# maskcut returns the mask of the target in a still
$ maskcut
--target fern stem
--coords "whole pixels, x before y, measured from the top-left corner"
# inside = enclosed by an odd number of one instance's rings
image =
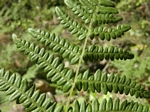
[[[74,81],[71,88],[69,92],[70,93],[68,98],[65,112],[67,112],[69,107],[70,102],[72,94],[73,94],[73,90],[75,86],[75,84],[77,80],[77,76],[79,73],[81,65],[85,51],[86,46],[87,44],[88,38],[90,34],[90,32],[92,28],[92,24],[93,18],[94,18],[96,13],[98,9],[96,6],[96,10],[92,17],[91,21],[88,28],[87,27],[88,31],[88,32],[85,39],[82,51],[79,62],[77,65],[76,73],[75,76]]]

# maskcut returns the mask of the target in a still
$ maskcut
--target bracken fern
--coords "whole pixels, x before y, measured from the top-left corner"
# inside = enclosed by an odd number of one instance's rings
[[[118,37],[120,37],[127,31],[131,28],[129,25],[117,25],[116,29],[112,23],[117,23],[123,19],[114,15],[118,13],[114,3],[108,0],[81,0],[77,1],[69,0],[65,0],[65,3],[68,7],[73,13],[75,18],[74,18],[58,7],[56,7],[56,12],[61,24],[63,24],[74,37],[77,37],[78,43],[84,43],[82,44],[75,44],[64,38],[51,33],[40,30],[29,28],[28,31],[33,37],[50,49],[50,52],[34,44],[24,40],[18,39],[15,34],[12,35],[14,42],[20,51],[24,52],[30,59],[38,64],[40,68],[44,69],[44,71],[47,75],[47,79],[56,84],[61,88],[64,93],[68,93],[69,95],[66,106],[57,102],[53,102],[48,98],[46,98],[46,93],[40,94],[40,90],[35,90],[35,85],[30,85],[27,80],[16,74],[11,74],[10,72],[3,69],[0,70],[0,90],[5,92],[9,97],[10,101],[16,100],[16,103],[24,105],[26,107],[26,111],[41,112],[150,112],[149,108],[148,106],[144,106],[136,102],[130,101],[129,103],[127,100],[121,101],[118,97],[114,100],[111,98],[107,100],[105,99],[101,102],[94,98],[91,103],[84,101],[80,102],[76,100],[71,103],[71,97],[73,94],[73,90],[84,91],[90,91],[94,93],[96,92],[106,94],[109,92],[124,94],[142,98],[150,98],[150,92],[146,90],[144,86],[138,84],[130,78],[128,78],[125,76],[120,76],[116,74],[110,74],[104,73],[99,69],[95,71],[95,73],[90,72],[90,70],[81,71],[81,66],[83,66],[85,62],[89,61],[94,62],[94,61],[111,60],[118,59],[122,60],[131,59],[135,56],[134,55],[121,48],[115,46],[105,47],[93,44],[94,45],[88,45],[88,40],[91,39],[105,40],[109,41]],[[62,58],[68,60],[76,69],[74,70],[71,68],[65,66],[64,62],[61,62]]]

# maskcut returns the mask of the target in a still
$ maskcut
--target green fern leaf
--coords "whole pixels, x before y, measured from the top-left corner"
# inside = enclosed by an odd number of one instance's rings
[[[43,43],[51,49],[53,50],[51,51],[57,52],[61,54],[63,58],[68,58],[70,60],[71,64],[74,64],[78,62],[79,60],[79,59],[81,52],[81,47],[79,45],[75,45],[70,43],[66,40],[65,39],[55,35],[56,34],[50,34],[49,32],[45,32],[40,30],[36,30],[29,28],[28,30],[31,35],[39,41]]]
[[[91,102],[93,103],[87,103],[84,101],[80,103],[78,102],[80,101],[75,100],[74,103],[75,104],[71,107],[70,108],[68,112],[149,112],[150,110],[148,107],[149,106],[144,106],[140,104],[139,104],[136,102],[130,101],[132,102],[127,102],[127,100],[125,100],[121,102],[120,103],[120,99],[116,98],[113,102],[112,98],[107,99],[109,100],[103,99],[101,103],[99,103],[97,99],[95,99]]]
[[[61,60],[57,57],[54,58],[54,55],[46,52],[45,51],[43,47],[41,50],[39,46],[35,46],[34,44],[29,44],[31,43],[24,41],[26,40],[21,40],[17,39],[15,35],[13,35],[13,39],[15,43],[19,49],[21,51],[26,53],[32,61],[34,61],[38,64],[40,68],[44,68],[44,72],[47,72],[47,78],[50,79],[50,77],[52,82],[57,82],[58,85],[59,83],[61,87],[63,84],[63,91],[65,92],[69,91],[69,90],[71,87],[73,80],[70,80],[73,78],[74,74],[73,70],[68,68],[66,68],[65,69],[64,64],[63,64],[58,61]]]
[[[72,35],[76,35],[79,40],[84,40],[82,46],[73,44],[61,37],[54,34],[47,32],[30,28],[28,30],[31,35],[39,41],[44,44],[50,48],[51,52],[47,52],[45,49],[21,39],[17,39],[17,36],[13,34],[13,39],[19,50],[25,53],[31,60],[36,62],[39,66],[39,68],[42,68],[47,75],[47,79],[61,87],[64,92],[68,92],[69,96],[68,101],[66,106],[64,106],[55,102],[51,102],[51,100],[46,98],[46,94],[40,94],[39,90],[35,91],[35,85],[29,85],[26,79],[22,78],[16,74],[11,74],[3,69],[0,69],[0,90],[5,91],[6,95],[10,95],[9,100],[12,101],[16,100],[16,103],[22,104],[26,107],[26,111],[39,112],[92,112],[150,112],[149,108],[147,107],[132,101],[128,103],[126,99],[122,102],[117,98],[113,101],[111,97],[109,100],[104,99],[101,103],[96,99],[95,99],[88,103],[84,100],[78,101],[76,100],[71,103],[70,99],[73,94],[73,90],[76,89],[79,91],[84,90],[82,91],[101,92],[105,94],[109,92],[124,94],[142,98],[150,98],[150,94],[148,90],[145,89],[145,87],[126,77],[112,74],[102,73],[101,70],[96,70],[96,72],[92,73],[88,70],[82,73],[80,72],[82,64],[86,61],[110,60],[119,59],[124,60],[128,59],[132,59],[134,55],[120,48],[111,46],[104,48],[100,46],[94,45],[88,45],[88,38],[98,37],[102,40],[106,40],[115,39],[122,36],[123,34],[131,28],[129,25],[117,25],[117,28],[112,27],[106,28],[109,26],[108,23],[115,23],[120,21],[123,19],[114,15],[118,13],[118,11],[113,1],[107,0],[81,0],[77,1],[71,0],[64,0],[65,3],[77,18],[73,18],[70,12],[65,12],[57,6],[55,10],[57,14],[61,24],[70,31]],[[75,73],[74,70],[66,67],[62,61],[61,63],[59,56],[60,56],[66,59],[68,59],[71,64],[75,64],[76,68]],[[52,52],[58,53],[60,55],[56,57]]]
[[[134,56],[133,54],[129,53],[125,50],[120,49],[122,48],[112,47],[114,46],[104,48],[100,46],[101,47],[94,45],[89,46],[86,50],[83,58],[85,61],[89,60],[91,61],[100,59],[99,60],[107,59],[105,60],[112,59],[110,60],[119,59],[126,59],[124,60],[128,59],[132,59]]]
[[[95,28],[92,29],[90,33],[90,38],[92,39],[95,37],[93,36],[100,37],[101,40],[107,39],[106,40],[110,41],[111,38],[114,39],[118,38],[116,37],[121,37],[124,33],[130,29],[132,28],[128,25],[118,25],[117,28],[110,28],[106,29],[108,28],[102,26]],[[94,22],[93,26],[95,24]]]
[[[89,72],[89,70],[88,70],[86,71],[82,74],[82,73],[79,74],[77,79],[78,79],[76,83],[76,88],[80,91],[82,88],[85,91],[89,90],[88,89],[92,91],[93,92],[95,92],[95,89],[97,92],[101,92],[101,91],[105,94],[107,94],[107,92],[112,92],[112,90],[116,93],[120,92],[121,94],[124,93],[127,95],[130,93],[131,96],[135,95],[135,97],[139,97],[150,98],[150,94],[149,91],[148,91],[143,88],[145,87],[138,84],[135,84],[137,83],[133,81],[129,78],[124,77],[126,76],[120,77],[117,75],[113,76],[115,75],[108,75],[105,73],[102,74],[100,70],[98,70],[94,73],[96,74],[91,75]]]
[[[115,7],[115,6],[114,2],[113,2],[109,0],[98,0],[99,4],[103,6],[110,7]]]
[[[52,103],[50,99],[46,99],[46,93],[40,94],[39,90],[35,91],[35,86],[33,85],[29,85],[26,79],[22,79],[21,76],[20,76],[16,74],[10,74],[10,72],[8,71],[3,70],[5,69],[0,69],[0,90],[3,91],[8,95],[10,95],[9,100],[12,101],[16,100],[16,101],[19,105],[20,103],[25,106],[27,111],[40,112],[45,112],[51,108],[51,106],[55,103]],[[57,108],[53,108],[53,112],[55,111],[56,112]]]
[[[118,14],[119,13],[117,9],[113,7],[111,7],[99,6],[99,9],[97,13],[107,14],[105,13],[110,14]]]
[[[77,22],[70,18],[67,14],[63,12],[60,8],[56,7],[56,12],[59,17],[58,19],[59,19],[61,24],[63,24],[67,29],[68,27],[68,29],[71,33],[72,34],[77,34],[78,38],[78,40],[82,40],[85,39],[87,31],[89,31],[84,27],[82,26]]]
[[[86,9],[94,10],[95,8],[96,3],[95,5],[96,2],[92,2],[91,0],[91,2],[87,0],[79,0],[79,1],[82,5],[86,7]]]
[[[81,18],[85,23],[85,24],[89,24],[91,20],[92,12],[94,11],[89,11],[83,8],[82,5],[71,0],[65,0],[66,5],[72,10],[74,14]]]
[[[122,17],[115,17],[114,15],[110,14],[98,14],[96,18],[94,18],[93,22],[93,26],[97,26],[103,24],[114,23],[118,22],[122,20]]]

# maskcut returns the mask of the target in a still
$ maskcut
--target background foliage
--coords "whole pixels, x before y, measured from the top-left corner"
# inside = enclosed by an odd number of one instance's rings
[[[56,85],[49,86],[46,82],[43,81],[44,75],[42,71],[40,70],[28,60],[28,58],[18,52],[15,46],[12,42],[11,36],[13,32],[21,37],[19,38],[26,38],[26,40],[31,40],[30,36],[26,32],[27,28],[31,27],[34,28],[46,29],[47,31],[54,32],[58,34],[65,35],[65,37],[69,37],[68,31],[62,30],[62,25],[58,25],[58,21],[54,11],[54,7],[59,5],[64,8],[65,8],[63,0],[43,0],[45,1],[39,0],[1,0],[0,5],[0,22],[1,20],[0,27],[0,68],[2,67],[13,72],[16,71],[20,74],[27,78],[32,82],[34,81],[38,86],[36,88],[45,87],[47,92],[49,91],[59,98],[55,100],[59,100],[63,101],[66,97],[61,95],[61,90],[60,92],[58,88],[55,93],[54,90],[51,86],[55,87]],[[103,42],[103,46],[110,46],[107,44],[114,44],[122,47],[131,51],[135,54],[135,58],[133,60],[125,61],[117,61],[109,62],[105,61],[98,63],[88,63],[88,67],[89,65],[92,70],[99,68],[110,73],[116,73],[124,75],[131,77],[141,83],[147,86],[148,89],[150,89],[150,47],[150,0],[111,0],[116,2],[117,7],[121,13],[120,13],[123,18],[123,23],[130,23],[132,29],[121,38],[116,41],[112,41],[112,43]],[[79,99],[85,99],[88,97],[93,98],[97,95],[92,93],[88,94],[80,92],[78,96]],[[5,99],[0,97],[0,102],[5,104],[1,104],[1,108],[8,110],[5,105],[8,105]],[[144,105],[148,103],[148,101],[143,101]],[[108,97],[106,96],[102,96],[98,98],[102,100],[102,97]],[[16,109],[18,107],[9,107]],[[67,62],[65,66],[69,66]],[[83,69],[87,68],[84,65]],[[121,98],[126,97],[124,96],[120,96]]]

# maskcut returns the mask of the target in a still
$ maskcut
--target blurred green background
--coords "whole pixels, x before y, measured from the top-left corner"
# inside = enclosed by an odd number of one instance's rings
[[[24,54],[19,52],[14,44],[13,44],[11,36],[14,33],[18,35],[18,37],[29,41],[34,41],[38,44],[27,32],[27,28],[39,28],[43,30],[55,33],[58,35],[61,35],[69,37],[69,35],[65,29],[60,25],[54,10],[55,6],[59,6],[65,8],[63,0],[1,0],[0,3],[0,68],[4,68],[12,72],[16,72],[22,75],[26,78],[31,82],[35,81],[37,79],[41,81],[45,77],[40,74],[43,74],[34,63],[30,61]],[[116,40],[112,40],[109,42],[105,42],[104,44],[110,45],[114,44],[128,50],[133,53],[134,53],[135,57],[133,60],[119,61],[116,60],[111,62],[110,61],[106,62],[100,62],[89,64],[92,70],[99,68],[110,73],[116,73],[121,75],[125,75],[132,78],[138,82],[146,86],[150,91],[150,0],[113,0],[116,4],[116,6],[119,10],[120,14],[123,18],[123,22],[122,20],[121,23],[126,23],[131,25],[132,29],[126,33],[120,38]],[[22,107],[17,108],[15,103],[8,103],[7,98],[4,94],[0,92],[0,108],[5,112],[20,112],[24,110]],[[96,94],[90,93],[92,94],[80,93],[82,97],[91,97],[89,98],[95,97]],[[150,103],[150,100],[142,100],[143,104],[147,104]],[[61,94],[58,89],[58,92],[53,94],[56,95]],[[108,96],[102,96],[98,99]],[[118,96],[123,98],[126,96]],[[47,89],[50,91],[52,89]],[[22,110],[18,110],[21,108]]]

